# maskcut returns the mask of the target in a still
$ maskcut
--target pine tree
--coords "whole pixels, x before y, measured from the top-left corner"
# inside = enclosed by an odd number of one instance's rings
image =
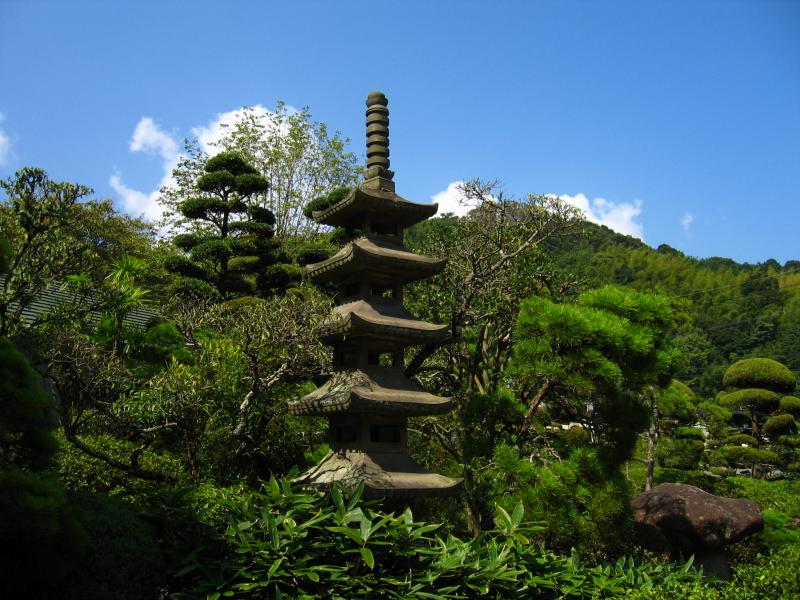
[[[192,280],[203,282],[213,287],[225,297],[233,297],[257,293],[265,295],[287,288],[300,278],[300,268],[294,265],[280,264],[279,243],[274,237],[275,217],[270,210],[256,204],[256,198],[268,190],[269,182],[237,152],[221,152],[207,161],[204,173],[197,182],[198,195],[182,202],[179,206],[180,213],[197,224],[193,232],[177,235],[173,240],[176,246],[189,255],[169,258],[167,268]]]

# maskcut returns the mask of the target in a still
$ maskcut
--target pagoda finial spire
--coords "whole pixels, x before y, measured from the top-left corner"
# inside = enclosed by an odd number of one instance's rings
[[[389,168],[389,118],[388,101],[385,95],[379,91],[373,91],[368,96],[366,102],[367,168],[365,172],[365,179],[371,179],[377,177],[392,181],[393,173]]]

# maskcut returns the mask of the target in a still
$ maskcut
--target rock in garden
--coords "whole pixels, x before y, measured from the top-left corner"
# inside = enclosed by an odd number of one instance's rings
[[[727,564],[720,551],[724,546],[738,541],[763,529],[764,523],[759,506],[751,500],[718,497],[692,485],[665,483],[634,497],[631,503],[642,543],[654,550],[670,550],[673,554],[686,556],[692,554],[711,572],[723,577],[727,575]]]

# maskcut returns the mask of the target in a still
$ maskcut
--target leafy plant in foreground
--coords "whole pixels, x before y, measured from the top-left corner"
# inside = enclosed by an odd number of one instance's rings
[[[439,599],[462,598],[575,598],[612,597],[629,588],[651,588],[655,585],[676,585],[699,578],[689,563],[681,567],[665,565],[641,565],[626,557],[612,564],[591,567],[582,564],[576,551],[569,557],[554,556],[531,543],[529,536],[542,528],[525,522],[522,503],[509,512],[498,506],[494,520],[495,528],[479,537],[465,541],[443,532],[441,525],[415,521],[410,508],[399,514],[379,512],[376,502],[361,501],[361,488],[347,496],[338,488],[331,489],[329,496],[293,488],[288,479],[272,479],[258,492],[234,492],[223,490],[214,491],[203,512],[217,528],[216,540],[225,547],[224,556],[215,558],[201,549],[192,554],[179,575],[188,579],[186,592],[175,597],[188,598],[201,594],[212,600],[222,597],[253,598],[412,598]]]

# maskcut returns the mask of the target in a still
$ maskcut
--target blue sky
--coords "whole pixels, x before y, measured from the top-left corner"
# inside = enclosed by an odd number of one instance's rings
[[[640,236],[653,247],[665,242],[693,256],[727,256],[742,261],[800,259],[800,2],[356,2],[152,2],[0,1],[0,176],[6,177],[23,165],[42,166],[55,179],[81,182],[124,206],[119,187],[146,196],[160,185],[168,156],[194,128],[212,125],[219,115],[248,104],[273,108],[278,99],[296,107],[309,106],[313,116],[352,138],[351,148],[363,155],[363,100],[372,89],[382,89],[390,99],[392,165],[400,194],[414,201],[446,198],[451,183],[475,177],[502,179],[509,194],[550,193],[568,196],[588,209],[590,217]],[[151,137],[136,146],[136,130]]]

